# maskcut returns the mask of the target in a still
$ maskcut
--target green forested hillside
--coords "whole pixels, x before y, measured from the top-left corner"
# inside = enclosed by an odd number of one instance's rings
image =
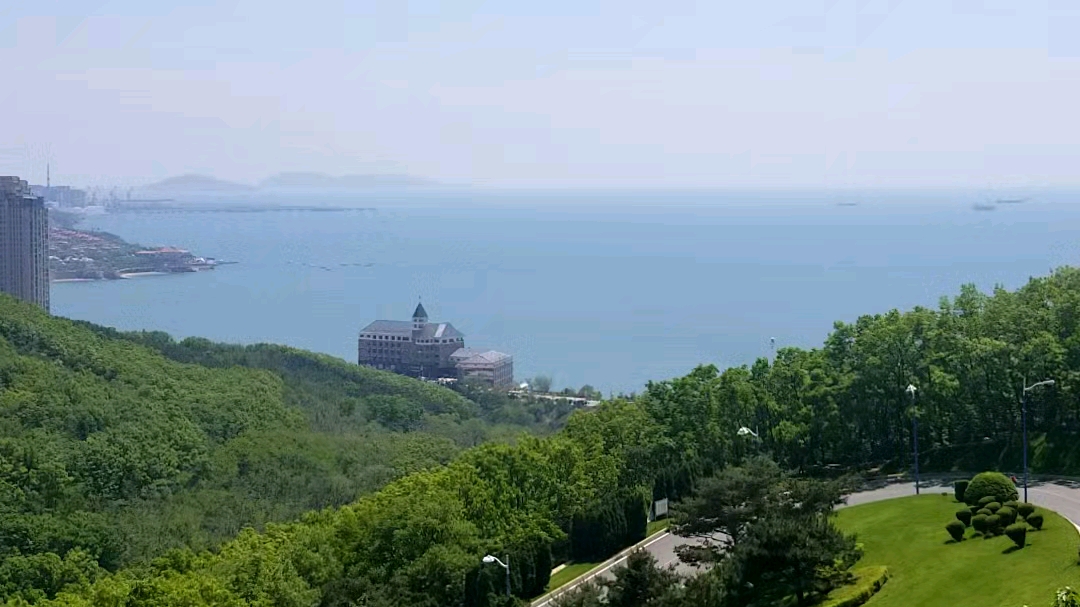
[[[30,306],[0,295],[0,596],[19,594],[28,577],[93,576],[154,557],[173,547],[208,548],[250,526],[294,518],[305,511],[348,503],[400,476],[449,462],[461,448],[531,429],[541,432],[560,421],[558,413],[526,425],[488,422],[501,416],[501,410],[488,410],[448,389],[356,366],[328,357],[276,346],[230,347],[199,340],[174,341],[161,334],[124,334],[92,325],[50,317]],[[40,581],[48,594],[59,583]]]
[[[1055,472],[1076,469],[1076,436],[1080,429],[1080,270],[1063,269],[1012,292],[999,289],[988,296],[968,286],[936,308],[889,312],[838,324],[819,350],[782,349],[774,360],[725,370],[703,365],[681,378],[651,383],[637,398],[611,400],[593,410],[573,412],[563,428],[546,436],[482,444],[457,453],[458,446],[473,444],[460,419],[493,420],[504,414],[498,398],[474,406],[446,392],[433,393],[421,410],[385,398],[430,389],[395,378],[331,362],[312,375],[301,370],[322,358],[281,348],[216,346],[192,339],[178,344],[151,334],[110,339],[62,320],[45,321],[23,306],[4,316],[4,449],[2,457],[6,560],[0,568],[0,585],[7,596],[58,596],[54,605],[481,606],[501,601],[502,571],[480,561],[486,552],[511,555],[513,594],[526,599],[543,591],[552,564],[565,559],[595,560],[642,537],[650,498],[690,496],[700,479],[763,450],[788,469],[809,472],[833,464],[850,469],[910,461],[912,413],[920,418],[920,442],[944,468],[959,460],[978,468],[1002,464],[1018,440],[1022,383],[1053,377],[1057,385],[1031,395],[1029,406],[1035,468]],[[286,517],[300,504],[369,488],[404,471],[443,461],[450,463],[408,474],[343,507],[311,511],[294,522],[243,530],[217,551],[200,550],[244,522]],[[112,566],[183,543],[191,547],[167,552],[151,563],[104,575],[93,567],[93,558]],[[520,407],[513,415],[548,430],[560,412]],[[418,429],[410,434],[363,433],[364,424]],[[304,379],[324,373],[337,378],[306,391]],[[401,391],[366,392],[380,381],[402,384]],[[918,386],[915,409],[904,388]],[[738,433],[741,426],[752,427],[761,438]],[[358,433],[330,433],[337,427],[356,427]]]

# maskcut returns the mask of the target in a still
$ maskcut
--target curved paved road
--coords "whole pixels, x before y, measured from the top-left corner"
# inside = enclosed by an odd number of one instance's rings
[[[620,553],[589,574],[547,596],[542,597],[532,602],[532,607],[549,607],[560,594],[590,579],[610,578],[614,568],[624,563],[629,552],[640,546],[648,550],[657,560],[661,568],[675,563],[677,570],[685,574],[695,569],[679,561],[675,551],[676,546],[693,543],[694,539],[681,537],[665,532]],[[1054,511],[1072,521],[1080,533],[1080,481],[1063,480],[1047,481],[1033,481],[1029,482],[1029,501]],[[906,482],[887,485],[847,495],[846,504],[838,507],[851,506],[915,494],[914,482]],[[953,493],[951,480],[945,481],[930,479],[920,483],[920,493]],[[1018,491],[1023,495],[1022,486]]]

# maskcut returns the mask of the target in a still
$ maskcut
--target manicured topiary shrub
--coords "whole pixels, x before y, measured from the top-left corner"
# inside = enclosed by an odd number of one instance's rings
[[[1008,526],[1016,522],[1017,515],[1016,511],[1012,508],[1003,505],[995,514],[1001,519],[1003,526]]]
[[[956,519],[962,523],[966,527],[970,526],[973,514],[967,509],[956,511],[955,515]]]
[[[1043,522],[1043,514],[1035,512],[1026,517],[1026,522],[1032,527],[1037,530],[1041,529]]]
[[[1035,511],[1035,507],[1029,503],[1020,503],[1017,508],[1017,510],[1020,516],[1025,518],[1025,519]]]
[[[971,511],[973,515],[977,514],[980,509],[983,507],[977,504],[975,505],[969,506],[969,510]]]
[[[1020,548],[1024,548],[1026,541],[1027,525],[1023,523],[1011,524],[1005,530],[1005,534]]]
[[[987,515],[982,514],[978,514],[972,517],[971,522],[972,527],[979,533],[985,533],[987,529]]]
[[[986,524],[987,529],[986,533],[990,535],[999,535],[1001,531],[1001,519],[995,513],[987,517]]]
[[[965,493],[967,488],[970,481],[966,480],[959,480],[954,482],[954,494],[957,501],[961,502],[965,502]]]
[[[994,501],[985,505],[985,508],[989,510],[995,514],[1002,506],[998,501]]]
[[[1012,481],[1001,472],[984,472],[975,476],[970,482],[965,491],[965,498],[968,504],[977,504],[985,497],[993,497],[993,501],[1002,502],[1017,499],[1018,495],[1016,488]]]
[[[994,513],[990,510],[986,508],[982,508],[978,510],[976,514],[980,514],[988,517],[989,516],[993,514]]]
[[[979,505],[984,507],[990,503],[994,502],[996,498],[992,496],[985,496],[978,501]]]
[[[1020,503],[1015,500],[1010,500],[1005,502],[1001,505],[1006,506],[1012,508],[1015,510],[1018,508],[1019,504]]]
[[[950,521],[946,526],[946,530],[956,542],[962,541],[966,527],[961,521]]]

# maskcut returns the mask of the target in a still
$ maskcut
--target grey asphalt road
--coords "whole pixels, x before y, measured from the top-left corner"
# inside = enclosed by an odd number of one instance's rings
[[[695,568],[679,561],[674,549],[680,545],[694,543],[696,540],[663,533],[647,540],[642,544],[626,550],[617,555],[589,574],[549,595],[540,598],[532,603],[532,607],[549,607],[559,595],[589,580],[610,578],[614,569],[625,563],[627,555],[634,549],[642,547],[649,551],[657,560],[660,566],[675,565],[677,570],[683,573],[694,572]],[[1045,481],[1041,480],[1029,482],[1029,501],[1054,511],[1070,520],[1080,529],[1080,482],[1068,480]],[[847,496],[846,504],[840,508],[916,494],[914,482],[888,484],[882,487],[859,492]],[[951,482],[928,480],[920,483],[920,493],[953,493]],[[1021,497],[1024,491],[1020,487]]]

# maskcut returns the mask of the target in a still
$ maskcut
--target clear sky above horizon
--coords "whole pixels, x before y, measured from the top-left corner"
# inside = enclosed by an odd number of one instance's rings
[[[542,2],[460,0],[452,1],[60,0],[5,0],[0,9],[0,171],[43,182],[46,161],[52,164],[54,181],[83,185],[145,182],[190,172],[252,183],[275,172],[404,173],[444,180],[506,186],[821,186],[832,187],[1080,185],[1076,162],[1080,148],[1080,1],[845,0],[742,2],[546,0]]]

